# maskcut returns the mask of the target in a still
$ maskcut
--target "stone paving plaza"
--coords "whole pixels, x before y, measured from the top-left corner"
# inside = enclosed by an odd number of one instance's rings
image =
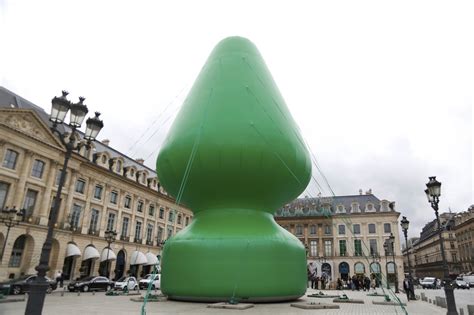
[[[398,306],[373,305],[371,301],[382,301],[384,297],[368,297],[366,292],[344,291],[350,299],[363,299],[365,304],[355,304],[337,303],[341,309],[327,310],[307,310],[291,307],[290,304],[294,302],[255,304],[253,308],[245,310],[228,310],[207,308],[207,303],[195,303],[171,301],[147,303],[146,314],[248,314],[267,314],[271,315],[282,314],[358,314],[362,315],[389,314],[404,314],[403,310]],[[63,314],[74,315],[79,314],[83,315],[90,314],[140,314],[142,303],[130,301],[131,296],[105,296],[105,292],[91,293],[83,293],[79,296],[75,293],[66,292],[63,296],[57,291],[47,296],[43,313],[55,315]],[[446,309],[419,300],[417,301],[410,301],[406,307],[408,314],[446,314]],[[0,303],[0,315],[15,314],[24,314],[26,302]],[[458,309],[463,306],[464,314],[468,314],[465,304],[474,304],[474,290],[459,291],[455,290]],[[297,302],[313,302],[332,303],[332,298],[311,298],[305,296]],[[416,295],[424,291],[429,298],[436,296],[444,296],[444,292],[440,290],[417,290]],[[406,304],[406,294],[400,293],[399,298]],[[324,291],[324,293],[334,295],[342,291]],[[320,291],[308,289],[307,294],[312,294]]]

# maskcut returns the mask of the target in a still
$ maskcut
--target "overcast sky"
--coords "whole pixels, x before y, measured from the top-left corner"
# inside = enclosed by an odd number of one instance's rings
[[[378,198],[396,201],[397,209],[412,222],[410,236],[418,235],[422,226],[435,217],[423,193],[428,177],[435,174],[442,185],[441,210],[465,211],[473,202],[473,144],[474,34],[473,1],[302,1],[47,1],[0,0],[1,17],[0,84],[49,111],[51,98],[67,88],[74,100],[83,95],[91,111],[101,111],[105,126],[99,137],[111,139],[111,146],[135,158],[142,157],[153,169],[160,145],[176,113],[214,46],[225,37],[237,35],[249,38],[260,50],[292,114],[336,195],[358,194],[358,189],[371,189]],[[318,172],[314,174],[323,187],[323,195],[331,194]],[[318,192],[313,186],[305,193],[314,196]]]

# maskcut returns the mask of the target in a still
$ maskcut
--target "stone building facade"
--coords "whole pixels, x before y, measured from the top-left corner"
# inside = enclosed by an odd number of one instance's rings
[[[474,248],[473,244],[474,234],[474,205],[471,205],[468,210],[457,214],[454,218],[455,222],[454,230],[456,238],[458,251],[458,257],[460,264],[461,273],[467,274],[468,273],[472,273],[474,270]]]
[[[134,160],[110,147],[108,141],[95,141],[89,150],[84,147],[79,152],[74,152],[67,169],[66,183],[62,190],[61,205],[53,237],[49,276],[61,269],[68,280],[87,275],[109,274],[111,278],[117,278],[129,272],[138,275],[149,272],[159,259],[164,241],[187,226],[192,219],[192,212],[182,205],[176,203],[161,187],[155,171],[145,166],[140,159]],[[34,269],[38,264],[42,246],[46,238],[49,213],[58,188],[59,176],[63,164],[65,149],[57,137],[50,131],[47,113],[37,106],[4,88],[0,87],[0,209],[15,207],[25,209],[25,216],[20,224],[11,228],[7,239],[7,227],[0,223],[0,245],[4,245],[3,259],[0,263],[0,279],[10,278],[25,274],[36,273]],[[116,230],[117,238],[108,251],[104,235],[105,230]]]
[[[413,276],[421,279],[425,277],[435,277],[440,279],[444,278],[443,262],[441,253],[439,236],[436,219],[426,224],[421,231],[419,238],[410,243],[405,247],[403,253],[406,266],[408,263],[408,253],[409,253]],[[454,213],[441,213],[440,220],[443,230],[442,235],[446,258],[450,274],[454,277],[461,273],[461,267],[459,261],[457,240],[456,239]]]
[[[316,267],[316,272],[319,277],[324,275],[329,278],[333,286],[337,278],[344,279],[353,275],[376,276],[384,283],[388,282],[393,284],[397,276],[400,284],[403,278],[403,259],[401,254],[398,224],[399,212],[394,211],[394,203],[387,200],[379,200],[370,190],[363,195],[361,190],[359,195],[310,198],[300,198],[280,209],[275,214],[276,222],[300,239],[307,249],[308,262],[312,262]],[[395,239],[393,256],[391,251],[385,253],[383,245],[392,233]]]

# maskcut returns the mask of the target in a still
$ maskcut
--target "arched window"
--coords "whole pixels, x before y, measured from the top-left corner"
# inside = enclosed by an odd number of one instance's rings
[[[355,262],[354,268],[354,272],[357,274],[365,274],[365,267],[363,263],[359,262],[357,262],[356,264]]]
[[[102,160],[102,164],[106,164],[107,158],[105,155],[102,155],[101,162]]]
[[[25,246],[26,241],[26,237],[25,235],[21,235],[15,240],[12,251],[9,263],[9,267],[20,267],[23,253]]]
[[[117,160],[116,167],[116,172],[119,173],[121,172],[122,164],[123,163],[119,160]]]

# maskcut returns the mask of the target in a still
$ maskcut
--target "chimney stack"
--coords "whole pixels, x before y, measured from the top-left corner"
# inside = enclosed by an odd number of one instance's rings
[[[107,146],[109,146],[110,140],[108,139],[104,139],[100,142],[103,144]]]
[[[359,189],[359,195],[362,195],[363,194],[363,190],[361,189]]]
[[[144,163],[144,159],[142,158],[136,158],[135,161],[140,164],[143,164]]]

